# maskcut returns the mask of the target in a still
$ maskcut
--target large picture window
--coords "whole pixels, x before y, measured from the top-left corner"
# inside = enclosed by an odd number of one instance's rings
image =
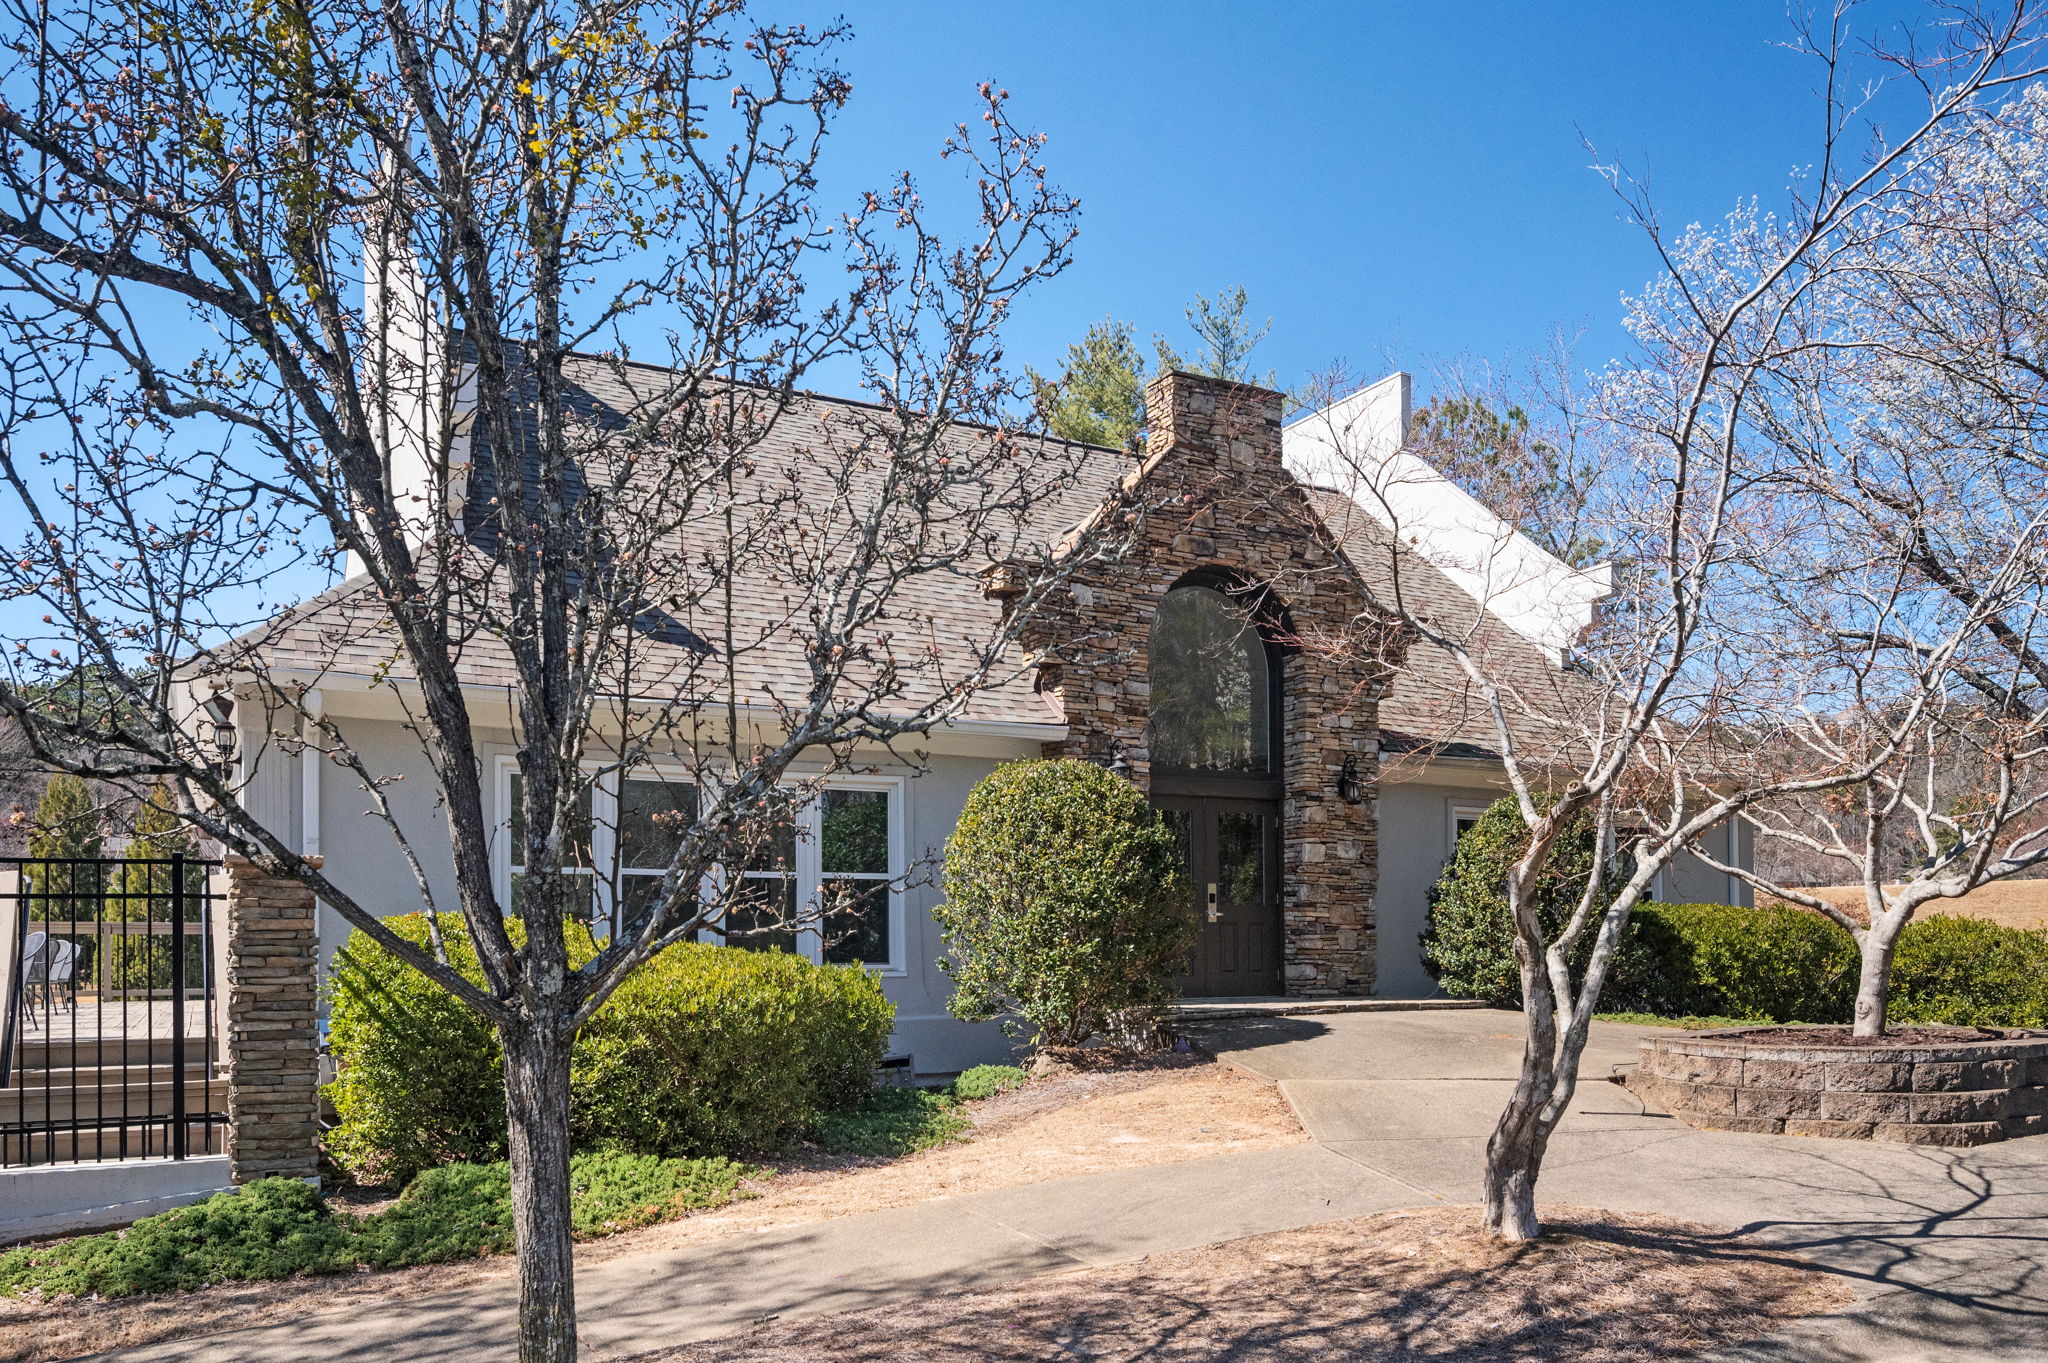
[[[1150,697],[1147,749],[1156,769],[1266,777],[1272,768],[1272,682],[1266,646],[1246,614],[1222,592],[1208,586],[1190,585],[1174,588],[1162,599],[1151,630],[1148,662]]]
[[[723,884],[716,875],[687,890],[684,903],[706,905],[718,914],[699,939],[754,949],[792,951],[814,961],[863,964],[894,973],[904,969],[899,884],[904,871],[902,783],[892,778],[834,780],[806,804],[793,804]],[[569,869],[578,884],[571,897],[571,912],[607,933],[616,921],[630,931],[652,909],[683,833],[698,817],[700,791],[688,778],[643,774],[598,777],[585,791]],[[508,835],[498,859],[503,888],[516,914],[521,900],[524,819],[520,776],[510,758],[500,760],[501,826]]]

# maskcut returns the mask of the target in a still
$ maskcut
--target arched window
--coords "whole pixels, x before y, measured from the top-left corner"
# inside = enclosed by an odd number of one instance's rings
[[[1244,611],[1225,594],[1209,586],[1189,585],[1175,588],[1164,596],[1151,629],[1149,657],[1150,706],[1147,747],[1155,769],[1251,776],[1268,776],[1272,763],[1271,666],[1265,644]]]

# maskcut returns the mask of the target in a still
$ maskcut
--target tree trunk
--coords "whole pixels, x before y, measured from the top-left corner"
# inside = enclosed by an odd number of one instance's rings
[[[1867,929],[1860,944],[1859,980],[1854,1009],[1853,1035],[1857,1037],[1878,1037],[1884,1035],[1887,1022],[1890,974],[1897,936],[1897,927],[1881,919]]]
[[[520,1293],[518,1363],[575,1363],[578,1354],[573,1277],[573,1247],[571,1235],[568,1120],[569,1116],[570,1038],[543,1023],[501,1028],[508,1123],[512,1202]]]
[[[1552,1123],[1544,1117],[1556,1089],[1556,1011],[1548,976],[1540,967],[1532,969],[1525,964],[1523,971],[1525,1043],[1519,1079],[1488,1143],[1484,1178],[1484,1228],[1495,1237],[1515,1241],[1533,1239],[1542,1232],[1535,1210],[1535,1188]]]

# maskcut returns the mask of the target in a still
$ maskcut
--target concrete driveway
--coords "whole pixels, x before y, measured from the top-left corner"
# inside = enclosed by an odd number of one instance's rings
[[[1862,1294],[1857,1307],[1730,1357],[1807,1362],[2048,1360],[2048,1136],[1954,1152],[1865,1142],[1701,1132],[1678,1123],[1605,1078],[1635,1062],[1637,1040],[1653,1029],[1596,1023],[1576,1096],[1545,1160],[1541,1200],[1673,1215],[1736,1228],[1735,1233],[1797,1252],[1846,1274]],[[1416,1189],[1418,1200],[1477,1201],[1485,1141],[1513,1083],[1520,1056],[1521,1015],[1501,1010],[1244,1019],[1200,1025],[1201,1039],[1234,1064],[1277,1081],[1319,1144],[1372,1172]]]

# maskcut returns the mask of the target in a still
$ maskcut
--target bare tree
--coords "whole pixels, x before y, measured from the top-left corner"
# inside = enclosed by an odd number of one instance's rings
[[[2002,108],[1981,110],[1931,139],[1908,194],[1875,208],[1828,275],[1806,294],[1799,328],[1813,342],[1777,376],[1782,398],[1758,412],[1764,443],[1753,474],[1771,495],[1749,533],[1768,545],[1758,625],[1838,656],[1842,696],[1866,694],[1871,678],[1923,668],[1937,655],[1953,660],[1938,703],[1915,715],[1861,701],[1838,719],[1842,733],[1896,750],[1867,782],[1821,801],[1782,801],[1751,813],[1761,838],[1789,846],[1863,891],[1861,913],[1758,870],[1738,870],[1752,884],[1829,916],[1853,934],[1860,948],[1855,1034],[1880,1036],[1886,1028],[1891,963],[1899,934],[1921,907],[2048,863],[2048,510],[2041,493],[2048,475],[2048,269],[2048,88],[2031,86]]]
[[[1758,594],[1752,515],[1757,408],[1779,396],[1778,373],[1814,340],[1801,331],[1804,301],[1876,215],[1913,192],[1925,158],[1944,130],[1974,114],[1991,93],[2034,76],[2031,5],[1944,8],[1940,44],[1919,46],[1918,35],[1866,50],[1924,100],[1900,133],[1854,158],[1849,141],[1878,91],[1853,81],[1849,4],[1799,36],[1828,74],[1818,167],[1777,217],[1748,206],[1716,225],[1666,235],[1641,190],[1615,170],[1608,173],[1660,254],[1665,273],[1629,305],[1638,354],[1601,375],[1587,410],[1599,473],[1585,492],[1585,527],[1613,558],[1612,592],[1575,640],[1558,640],[1585,596],[1583,578],[1539,552],[1507,522],[1491,533],[1476,516],[1421,521],[1406,513],[1423,472],[1379,430],[1345,428],[1356,409],[1328,405],[1304,462],[1364,510],[1347,528],[1353,558],[1373,561],[1383,601],[1412,629],[1417,645],[1454,659],[1474,709],[1484,716],[1529,837],[1507,883],[1527,1022],[1521,1072],[1487,1150],[1484,1221],[1494,1234],[1517,1240],[1539,1233],[1534,1194],[1547,1144],[1571,1097],[1591,1019],[1630,914],[1664,868],[1705,834],[1756,804],[1860,783],[1898,757],[1892,744],[1806,741],[1817,683],[1788,669],[1782,643],[1752,631]],[[1540,919],[1533,892],[1561,837],[1586,823],[1611,857],[1559,929]],[[1961,647],[1953,632],[1913,665],[1886,673],[1897,686],[1883,698],[1910,734],[1936,699]],[[1476,608],[1446,608],[1442,593],[1420,591],[1419,560],[1467,585]],[[1732,744],[1769,749],[1783,759],[1768,770],[1718,769]],[[1541,641],[1568,669],[1525,666],[1531,641]]]
[[[350,924],[490,1020],[503,1043],[525,1361],[576,1356],[568,1198],[570,1040],[631,970],[707,923],[772,925],[788,906],[747,901],[738,872],[820,771],[884,753],[1020,684],[1015,634],[1093,541],[1050,555],[1043,517],[1071,525],[1100,499],[1072,449],[1028,439],[998,338],[1019,294],[1067,263],[1074,214],[995,88],[944,144],[964,231],[948,240],[909,174],[832,216],[817,200],[819,158],[851,85],[832,60],[847,31],[756,22],[733,0],[565,0],[483,9],[81,1],[9,6],[15,34],[0,72],[0,350],[9,368],[3,471],[27,521],[7,550],[6,591],[22,620],[0,702],[41,763],[137,791],[166,780],[185,820],[221,845],[307,887]],[[241,779],[253,763],[312,752],[351,771],[414,875],[371,899],[265,825]],[[586,870],[592,788],[658,759],[676,776],[665,869],[652,883],[595,885]],[[345,673],[395,698],[415,746],[408,763],[363,748],[315,700]],[[517,744],[513,905],[493,888],[491,807],[479,733],[499,729]],[[396,794],[425,776],[453,857],[452,903]],[[933,606],[994,560],[1026,580],[1005,614]],[[596,895],[611,900],[613,930],[581,961],[570,926]],[[452,970],[437,949],[450,914],[475,944],[481,979]],[[870,405],[821,405],[801,391],[810,375],[860,385]],[[422,911],[435,931],[423,950],[382,925],[396,910]],[[76,706],[40,702],[54,670],[90,680]],[[240,761],[223,764],[216,739],[232,730]]]

